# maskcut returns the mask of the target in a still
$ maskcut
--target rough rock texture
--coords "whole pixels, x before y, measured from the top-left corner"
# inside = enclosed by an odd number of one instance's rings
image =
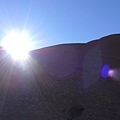
[[[114,120],[120,120],[120,80],[118,76],[117,79],[109,78],[102,78],[101,73],[103,67],[106,63],[113,69],[120,69],[120,34],[117,34],[104,37],[98,40],[93,41],[83,44],[78,43],[74,44],[66,44],[53,46],[37,50],[31,51],[29,60],[24,63],[13,62],[9,55],[5,51],[0,48],[0,119],[3,120]]]

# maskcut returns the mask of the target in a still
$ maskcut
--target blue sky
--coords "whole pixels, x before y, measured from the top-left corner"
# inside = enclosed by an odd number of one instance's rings
[[[34,41],[38,42],[37,43],[36,49],[37,48],[59,44],[68,43],[83,43],[102,37],[107,35],[116,33],[120,33],[120,1],[118,0],[0,0],[0,39],[8,32],[13,28],[17,28],[21,30],[25,29],[28,30],[29,34],[34,37]]]

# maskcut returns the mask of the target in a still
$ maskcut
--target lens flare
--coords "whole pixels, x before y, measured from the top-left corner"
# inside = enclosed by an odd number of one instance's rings
[[[120,69],[118,68],[111,69],[109,65],[104,65],[102,69],[102,73],[101,73],[103,78],[105,78],[109,77],[114,80],[120,82]]]
[[[116,69],[110,71],[110,77],[115,80],[120,81],[120,69],[116,68]]]
[[[108,72],[108,76],[111,77],[113,77],[115,72],[113,71],[115,70],[110,69]]]
[[[102,73],[101,73],[103,78],[107,78],[109,76],[110,66],[108,65],[104,65],[102,69]]]

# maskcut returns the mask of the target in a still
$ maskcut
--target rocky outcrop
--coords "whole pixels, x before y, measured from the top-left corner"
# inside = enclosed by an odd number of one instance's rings
[[[120,119],[119,110],[120,112],[120,101],[119,103],[120,95],[120,87],[119,80],[116,81],[109,77],[105,79],[101,74],[103,66],[107,64],[113,69],[116,68],[120,68],[120,49],[120,34],[107,36],[84,44],[79,43],[73,44],[63,44],[44,48],[36,50],[30,52],[30,56],[29,60],[24,63],[14,62],[10,58],[2,48],[0,48],[0,116],[2,120],[14,119],[21,120],[25,119],[28,120],[40,120],[38,119],[47,120],[69,120],[80,119],[85,120],[89,119],[96,120],[103,119],[107,120]]]

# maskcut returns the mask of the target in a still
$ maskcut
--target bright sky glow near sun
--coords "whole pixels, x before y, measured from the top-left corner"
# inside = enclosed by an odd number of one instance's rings
[[[32,37],[32,42],[33,40],[36,44],[36,45],[34,49],[58,44],[69,43],[84,43],[107,35],[116,33],[120,33],[120,1],[118,0],[65,0],[0,0],[0,41],[8,34],[10,33],[12,29],[16,28],[22,31],[26,30],[26,31],[30,32],[30,36]]]
[[[31,45],[34,45],[34,43],[32,43],[32,41],[30,37],[26,31],[20,31],[16,29],[14,29],[10,31],[9,32],[5,37],[3,37],[1,44],[1,45],[11,56],[14,60],[22,59],[26,59],[28,56],[28,52],[34,47]]]

